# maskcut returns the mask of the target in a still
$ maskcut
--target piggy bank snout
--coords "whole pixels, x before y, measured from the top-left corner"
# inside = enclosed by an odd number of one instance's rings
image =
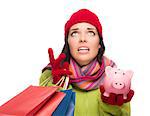
[[[123,89],[125,85],[123,82],[116,81],[112,83],[113,88],[118,89]]]

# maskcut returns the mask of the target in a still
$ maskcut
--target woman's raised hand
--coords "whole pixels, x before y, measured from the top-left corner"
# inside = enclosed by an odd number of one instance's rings
[[[67,56],[63,53],[62,53],[58,56],[59,57],[55,59],[54,56],[52,48],[49,48],[48,50],[50,63],[51,65],[52,70],[53,82],[55,84],[60,80],[62,76],[65,76],[73,74],[71,72],[70,70],[69,72],[69,63],[67,62],[62,62],[66,57]]]

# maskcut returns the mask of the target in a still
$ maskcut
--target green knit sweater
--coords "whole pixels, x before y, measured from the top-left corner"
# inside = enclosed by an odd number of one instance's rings
[[[102,101],[100,96],[101,96],[100,90],[99,89],[88,91],[83,91],[79,89],[75,88],[70,85],[69,88],[72,88],[75,93],[76,91],[76,97],[75,108],[74,115],[77,116],[130,116],[130,103],[125,103],[121,106],[110,105],[103,102]],[[51,70],[45,70],[42,74],[40,78],[40,83],[38,83],[42,86],[51,86],[53,85],[51,79],[52,78],[51,74]],[[47,83],[46,81],[47,79]]]

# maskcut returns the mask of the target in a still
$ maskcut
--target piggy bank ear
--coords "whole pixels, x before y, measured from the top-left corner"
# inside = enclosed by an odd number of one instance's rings
[[[106,68],[105,66],[105,70],[106,74],[110,74],[112,67],[111,66],[107,66]]]
[[[130,77],[131,79],[133,75],[133,71],[129,70],[127,72],[126,70],[126,75]]]

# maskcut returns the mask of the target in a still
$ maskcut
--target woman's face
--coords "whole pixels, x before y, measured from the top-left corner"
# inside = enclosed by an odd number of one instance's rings
[[[101,47],[99,43],[99,37],[96,27],[88,23],[78,23],[74,25],[70,28],[68,38],[68,42],[70,50],[70,52],[72,56],[81,66],[85,65],[89,63],[97,56],[99,48]]]

